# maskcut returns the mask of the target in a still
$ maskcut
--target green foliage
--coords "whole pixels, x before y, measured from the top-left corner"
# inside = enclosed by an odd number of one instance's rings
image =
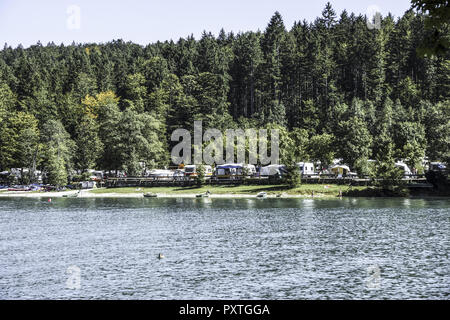
[[[90,179],[91,173],[87,171],[78,175],[74,175],[72,178],[73,183],[74,182],[78,182],[87,181]]]
[[[283,177],[284,182],[289,186],[292,188],[298,187],[301,183],[301,176],[299,168],[296,163],[295,161],[290,161],[286,164],[286,168],[287,172]]]
[[[290,137],[293,143],[291,148],[293,160],[299,162],[309,160],[310,157],[308,153],[308,149],[309,135],[306,129],[302,129],[294,127],[290,133]]]
[[[5,117],[6,113],[9,111],[13,110],[16,103],[17,103],[17,99],[15,95],[7,84],[1,81],[0,82],[0,120]]]
[[[373,169],[371,165],[368,161],[368,159],[363,157],[358,157],[360,158],[356,159],[353,165],[353,171],[357,173],[360,177],[363,176],[368,176],[373,174]]]
[[[385,144],[377,157],[376,162],[375,169],[373,173],[374,178],[377,186],[384,190],[390,191],[394,191],[398,189],[402,184],[401,180],[403,177],[403,173],[401,169],[395,166],[395,159],[393,156],[393,149],[394,147],[392,143]]]
[[[330,164],[334,158],[335,154],[336,146],[335,148],[336,142],[336,138],[331,134],[324,133],[320,135],[315,135],[311,137],[309,143],[308,148],[308,152],[312,161],[316,162],[320,161],[322,168],[325,168]]]
[[[97,161],[101,154],[103,149],[103,145],[99,137],[98,130],[98,125],[94,119],[88,116],[84,116],[77,125],[76,130],[76,136],[75,141],[76,145],[76,149],[74,157],[75,164],[75,168],[84,171],[88,169],[95,168]]]
[[[48,120],[43,126],[41,133],[41,140],[43,144],[42,163],[42,168],[47,177],[46,182],[59,187],[68,183],[68,173],[73,169],[73,159],[74,151],[76,147],[74,142],[68,133],[60,122],[56,120]]]
[[[117,144],[113,149],[117,158],[119,167],[114,168],[125,170],[127,174],[133,176],[139,175],[143,172],[140,163],[145,163],[148,167],[152,167],[163,162],[165,153],[164,144],[160,137],[159,132],[161,124],[154,117],[147,113],[139,114],[132,109],[128,109],[121,114],[117,126]]]
[[[195,176],[196,181],[196,185],[199,187],[203,186],[205,183],[205,168],[203,164],[201,164],[196,167],[196,178]]]
[[[354,166],[357,160],[363,158],[368,159],[371,150],[372,138],[368,129],[365,121],[358,117],[354,116],[348,120],[340,122],[338,126],[338,132],[335,141],[335,146],[333,149],[339,150],[339,154],[344,160],[344,162],[349,164],[351,168]]]
[[[445,161],[450,158],[450,100],[433,105],[427,106],[424,123],[425,127],[426,141],[427,139],[426,153],[431,161],[436,161],[440,160]]]
[[[68,181],[66,166],[64,158],[58,156],[58,151],[55,147],[50,147],[46,153],[46,163],[45,165],[47,174],[46,177],[46,183],[59,187],[66,185]]]
[[[99,167],[108,170],[119,170],[120,166],[120,154],[121,150],[119,149],[120,137],[121,139],[118,128],[120,122],[121,114],[120,110],[116,104],[108,104],[102,108],[98,117],[99,129],[99,138],[104,147],[100,158],[98,161]]]
[[[325,168],[336,157],[341,157],[355,170],[362,174],[369,172],[367,160],[379,156],[388,144],[392,144],[392,158],[405,160],[412,167],[419,168],[424,155],[433,161],[450,161],[450,62],[448,52],[448,6],[441,6],[446,2],[413,0],[412,4],[419,12],[409,10],[396,21],[390,14],[381,18],[381,29],[369,30],[365,16],[343,12],[338,15],[329,2],[314,23],[296,21],[288,31],[280,14],[276,11],[263,32],[220,33],[218,38],[206,30],[198,41],[191,37],[174,41],[157,42],[144,46],[118,40],[102,44],[75,44],[68,46],[38,45],[25,49],[5,46],[0,52],[0,171],[15,167],[31,168],[30,172],[40,169],[51,174],[52,180],[61,184],[67,178],[60,174],[61,168],[83,170],[94,168],[106,170],[124,170],[133,175],[141,173],[143,164],[148,168],[170,165],[169,153],[174,144],[169,138],[174,129],[184,128],[192,132],[194,120],[203,120],[203,127],[224,130],[230,128],[280,129],[280,162],[289,165],[293,161],[320,161]],[[431,43],[426,49],[441,56],[418,56],[425,40]],[[246,142],[247,153],[256,142]]]
[[[424,38],[422,45],[418,48],[418,52],[423,55],[445,55],[448,51],[450,47],[449,22],[450,20],[450,8],[447,0],[411,0],[412,7],[422,12],[427,13],[425,24],[426,29],[430,31],[429,37]]]
[[[27,177],[28,182],[34,180],[34,172],[36,168],[38,160],[38,156],[40,148],[38,122],[35,117],[27,113],[21,112],[15,112],[3,121],[0,124],[0,167],[4,169],[17,168],[29,168],[29,177]]]

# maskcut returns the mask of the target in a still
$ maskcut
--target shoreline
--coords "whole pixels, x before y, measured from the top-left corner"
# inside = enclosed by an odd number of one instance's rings
[[[75,190],[55,192],[41,192],[19,191],[4,191],[0,192],[0,198],[84,198],[82,199],[95,198],[107,198],[111,199],[128,198],[136,199],[140,198],[145,199],[143,191],[122,193],[118,192],[92,192],[90,191],[102,189],[92,189],[90,190],[83,190],[78,195],[79,190]],[[358,196],[350,195],[344,195],[341,197],[335,194],[315,192],[313,197],[311,194],[297,194],[281,193],[275,194],[267,193],[266,199],[334,199],[357,198],[402,198],[406,199],[411,198],[448,198],[448,195],[436,194],[425,194],[402,196],[395,196],[365,195]],[[158,196],[155,198],[180,198],[203,199],[213,198],[214,199],[263,199],[265,198],[258,198],[255,193],[211,193],[207,198],[199,198],[195,197],[201,192],[196,193],[166,192],[154,192]],[[72,196],[78,193],[77,197]]]
[[[0,198],[66,198],[65,196],[75,195],[78,191],[45,192],[11,191],[0,192]],[[145,198],[142,192],[118,193],[110,192],[112,193],[93,193],[88,190],[84,190],[75,198]],[[310,195],[304,195],[284,194],[280,196],[268,193],[266,198],[278,199],[283,198],[339,198],[335,196],[324,194],[314,194],[314,197]],[[222,199],[233,198],[257,198],[256,194],[241,194],[223,193],[221,194],[210,194],[209,198],[217,198]],[[197,193],[156,193],[158,198],[196,198]],[[202,200],[206,198],[198,198]]]

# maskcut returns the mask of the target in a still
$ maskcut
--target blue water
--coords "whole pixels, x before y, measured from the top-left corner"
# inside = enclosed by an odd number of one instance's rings
[[[449,257],[450,199],[347,199],[337,200],[305,199],[161,199],[107,199],[61,198],[48,203],[45,199],[0,198],[0,299],[417,299],[448,299],[450,291]],[[156,259],[161,252],[165,259]]]

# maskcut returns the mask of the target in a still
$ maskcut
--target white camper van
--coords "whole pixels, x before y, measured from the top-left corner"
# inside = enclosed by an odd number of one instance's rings
[[[314,165],[313,163],[305,162],[300,162],[296,164],[299,168],[301,174],[304,175],[313,175],[315,174]]]

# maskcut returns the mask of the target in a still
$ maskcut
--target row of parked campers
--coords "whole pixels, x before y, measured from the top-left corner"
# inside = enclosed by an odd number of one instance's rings
[[[256,174],[256,168],[254,165],[244,164],[225,164],[221,165],[217,165],[214,171],[210,165],[203,165],[204,170],[205,178],[208,179],[214,176],[215,178],[222,179],[231,179],[238,176],[252,176]],[[185,165],[184,168],[184,177],[195,178],[197,175],[198,165]],[[180,172],[181,175],[182,170],[176,170],[176,172]]]
[[[217,165],[215,172],[215,177],[218,179],[232,179],[236,177],[243,176],[254,176],[256,173],[256,168],[254,165],[248,164],[224,164],[222,165]]]
[[[276,176],[282,177],[287,171],[286,166],[285,165],[275,164],[262,167],[258,170],[254,165],[248,164],[240,164],[231,163],[227,164],[217,165],[214,170],[210,165],[203,165],[206,180],[213,177],[217,179],[232,179],[244,176],[250,177],[257,176],[265,177]],[[174,171],[170,170],[151,170],[149,176],[160,177],[160,178],[164,177],[178,179],[184,179],[187,177],[193,179],[197,176],[198,165],[185,165],[183,169],[178,169]],[[313,163],[307,163],[302,162],[297,163],[299,170],[302,175],[310,175],[314,174],[314,167]]]
[[[277,164],[262,167],[258,170],[254,165],[248,164],[237,164],[232,163],[228,164],[217,165],[214,170],[210,165],[203,165],[206,180],[213,177],[216,179],[233,179],[245,176],[249,177],[258,176],[264,177],[277,176],[282,177],[287,171],[286,166]],[[146,176],[157,177],[160,179],[179,180],[183,180],[187,178],[194,179],[198,173],[198,165],[185,165],[184,167],[176,170],[156,169],[149,171]],[[299,168],[300,173],[304,175],[309,175],[314,174],[314,167],[313,163],[304,163],[302,162],[297,164]]]
[[[287,169],[285,165],[279,164],[272,164],[274,165],[269,165],[261,168],[260,171],[259,175],[262,176],[282,176],[287,173]],[[313,175],[315,172],[313,163],[299,162],[297,164],[300,174],[305,175]]]

